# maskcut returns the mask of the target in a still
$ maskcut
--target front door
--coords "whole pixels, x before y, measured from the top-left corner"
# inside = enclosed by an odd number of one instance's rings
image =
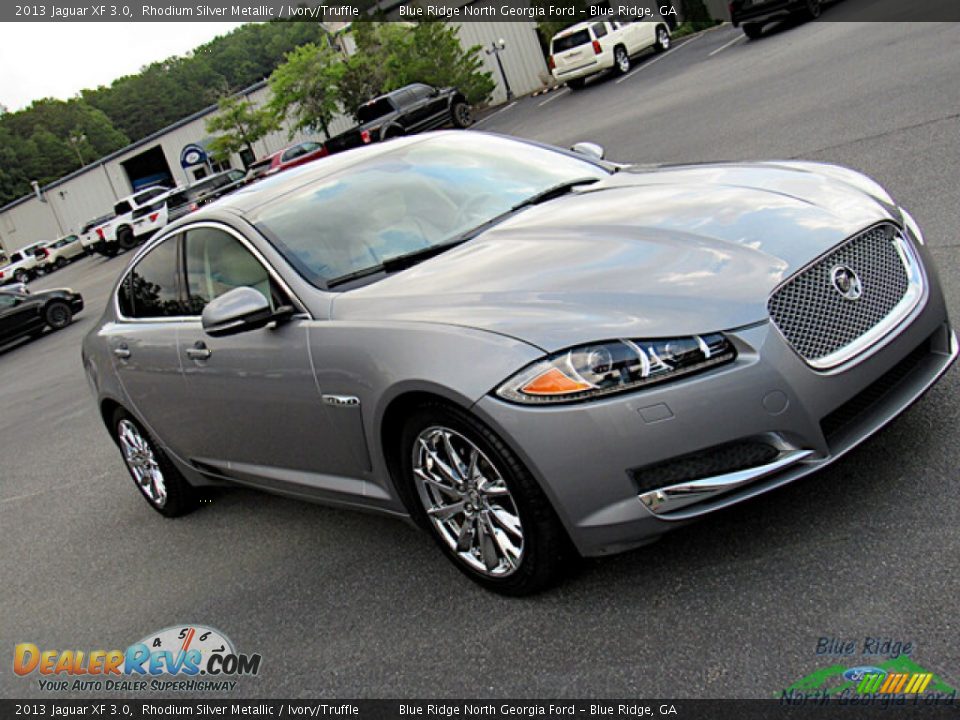
[[[331,424],[312,370],[307,341],[307,320],[303,318],[226,337],[211,337],[204,332],[199,315],[206,304],[231,289],[247,285],[261,291],[275,307],[291,302],[281,287],[237,235],[221,226],[203,225],[185,231],[184,254],[188,312],[194,317],[180,328],[178,343],[189,409],[181,429],[187,440],[189,458],[198,466],[241,482],[332,499],[362,493],[362,481],[343,476],[356,475],[357,464]]]

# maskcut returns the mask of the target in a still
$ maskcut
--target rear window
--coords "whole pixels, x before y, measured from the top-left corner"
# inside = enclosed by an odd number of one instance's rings
[[[381,98],[364,105],[359,108],[357,112],[357,119],[362,123],[367,123],[394,112],[395,108],[388,98]]]
[[[554,53],[557,53],[572,49],[576,47],[590,43],[591,39],[588,30],[584,29],[563,37],[555,37],[552,44]]]

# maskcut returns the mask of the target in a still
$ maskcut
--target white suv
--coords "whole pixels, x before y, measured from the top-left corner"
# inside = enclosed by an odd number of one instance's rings
[[[669,48],[671,40],[670,32],[665,22],[659,18],[645,21],[596,19],[574,25],[558,33],[552,38],[549,66],[554,77],[560,84],[564,82],[572,89],[580,89],[588,76],[611,69],[623,75],[630,70],[632,57],[651,47],[658,53]]]

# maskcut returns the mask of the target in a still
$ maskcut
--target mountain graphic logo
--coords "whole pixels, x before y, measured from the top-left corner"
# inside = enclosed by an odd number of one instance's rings
[[[904,654],[875,665],[851,667],[839,664],[819,669],[793,683],[783,691],[783,695],[806,694],[818,694],[828,697],[844,695],[891,694],[918,695],[931,692],[946,694],[956,693],[955,689],[940,676],[927,670]]]

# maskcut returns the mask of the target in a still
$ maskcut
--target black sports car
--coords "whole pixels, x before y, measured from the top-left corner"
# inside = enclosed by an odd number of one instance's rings
[[[23,285],[15,285],[0,289],[0,343],[5,343],[13,339],[26,335],[36,336],[41,334],[47,326],[56,331],[70,324],[74,315],[84,309],[83,299],[80,294],[68,289],[55,289],[32,293]]]

